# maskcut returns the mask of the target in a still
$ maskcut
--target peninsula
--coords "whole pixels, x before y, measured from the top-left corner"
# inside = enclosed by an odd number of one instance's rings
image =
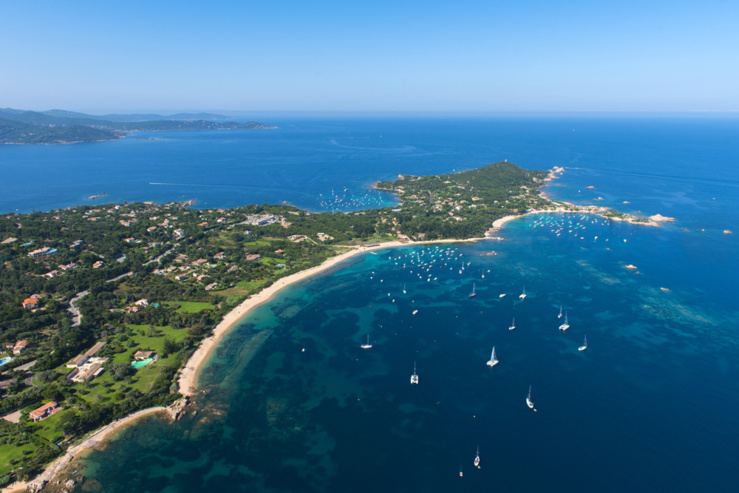
[[[392,182],[379,182],[376,187],[398,194],[399,206],[346,213],[311,213],[285,205],[252,205],[231,209],[193,209],[189,203],[143,203],[82,206],[56,211],[0,215],[0,282],[3,287],[0,315],[0,340],[6,353],[0,361],[4,396],[0,405],[0,477],[3,485],[34,478],[53,460],[73,448],[80,451],[88,434],[140,410],[184,405],[182,398],[197,390],[197,373],[218,341],[248,311],[288,285],[369,249],[430,242],[480,240],[509,220],[527,213],[586,211],[612,217],[607,209],[603,212],[549,200],[541,195],[540,188],[560,172],[528,171],[505,161],[473,170],[439,176],[402,176]]]
[[[220,121],[226,118],[220,115],[202,114],[183,114],[167,116],[157,115],[108,115],[98,116],[59,110],[52,110],[41,112],[18,110],[6,108],[0,110],[0,144],[64,144],[112,140],[119,139],[138,131],[226,130],[242,130],[271,129],[276,127],[253,121],[242,123],[230,121]]]

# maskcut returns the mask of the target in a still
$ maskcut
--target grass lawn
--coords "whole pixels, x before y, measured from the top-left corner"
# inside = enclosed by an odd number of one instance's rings
[[[209,303],[201,302],[176,301],[174,302],[167,302],[163,304],[170,305],[180,305],[180,308],[175,311],[183,313],[194,313],[199,312],[206,309],[212,309],[213,305]]]
[[[74,384],[78,390],[77,396],[93,404],[110,401],[116,393],[127,387],[145,393],[149,391],[152,384],[163,367],[174,364],[170,357],[162,358],[165,337],[171,337],[176,343],[188,336],[186,328],[176,329],[170,326],[151,326],[161,335],[155,336],[148,336],[150,325],[144,325],[126,324],[133,332],[129,340],[134,340],[135,346],[121,353],[116,353],[105,366],[107,370],[90,382],[85,384]],[[123,380],[114,380],[112,372],[108,369],[115,364],[130,364],[133,354],[138,350],[151,350],[160,356],[159,360],[146,367],[138,369],[131,377],[131,382],[127,383]]]
[[[38,449],[38,445],[31,443],[26,443],[25,445],[19,446],[11,444],[0,445],[0,475],[4,475],[19,466],[17,465],[11,465],[10,461],[18,460],[24,457],[24,451],[34,451]]]
[[[58,425],[63,415],[69,413],[75,412],[76,411],[65,407],[64,402],[61,405],[63,409],[51,416],[35,424],[38,428],[34,432],[35,435],[44,439],[50,443],[57,443],[63,440],[64,438],[62,431],[58,429]]]

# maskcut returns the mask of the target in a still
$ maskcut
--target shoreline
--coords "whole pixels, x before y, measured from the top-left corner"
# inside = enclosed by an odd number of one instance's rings
[[[71,461],[79,457],[81,453],[95,447],[103,442],[113,434],[118,431],[133,423],[142,417],[161,412],[168,412],[168,408],[160,406],[140,410],[102,427],[96,430],[81,442],[71,447],[62,455],[49,464],[43,472],[30,481],[17,481],[9,485],[2,488],[1,493],[14,493],[27,491],[29,487],[37,487],[34,491],[38,491],[47,483],[69,465]]]
[[[180,394],[188,398],[200,391],[197,386],[199,374],[213,351],[230,330],[240,323],[253,309],[269,301],[284,288],[313,276],[331,268],[343,261],[363,253],[386,248],[430,244],[484,241],[489,238],[480,238],[434,240],[411,242],[391,241],[377,244],[372,246],[359,246],[330,258],[319,265],[277,280],[271,285],[245,300],[225,315],[221,321],[216,325],[211,334],[203,340],[182,369],[177,380]]]

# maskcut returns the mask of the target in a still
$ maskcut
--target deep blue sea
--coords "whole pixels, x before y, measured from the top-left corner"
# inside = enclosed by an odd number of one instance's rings
[[[508,223],[501,233],[507,240],[406,247],[366,253],[285,290],[250,315],[226,337],[201,375],[201,385],[207,392],[195,399],[198,412],[172,425],[153,417],[124,430],[102,451],[94,451],[83,461],[86,486],[107,492],[162,492],[244,491],[257,492],[739,491],[739,431],[736,414],[739,409],[739,119],[549,118],[285,119],[272,131],[147,134],[164,140],[135,140],[68,146],[0,148],[3,177],[0,210],[42,210],[80,204],[85,195],[108,192],[107,201],[198,199],[200,208],[284,201],[313,210],[347,210],[390,203],[393,198],[365,189],[372,182],[405,174],[433,174],[473,168],[504,159],[533,170],[565,166],[565,174],[546,188],[549,197],[647,215],[660,213],[677,219],[658,228],[616,223],[588,215],[538,215]],[[500,363],[492,369],[486,366],[493,345]],[[561,307],[571,328],[559,331]],[[530,386],[536,413],[524,403]],[[420,385],[409,384],[415,362]],[[480,470],[472,465],[479,446]],[[373,348],[361,349],[368,336]],[[587,350],[578,351],[587,334]]]

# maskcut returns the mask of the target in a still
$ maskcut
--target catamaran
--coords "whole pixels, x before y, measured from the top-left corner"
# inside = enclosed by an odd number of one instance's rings
[[[373,347],[370,343],[369,337],[370,337],[368,333],[367,337],[367,341],[366,343],[361,345],[361,348],[364,349],[369,349]]]
[[[475,287],[475,283],[473,283],[473,288],[472,292],[469,296],[470,298],[474,298],[476,296]]]
[[[560,311],[558,315],[558,319],[561,319],[562,315],[562,311],[563,307],[561,304],[560,309]]]
[[[515,330],[516,329],[515,322],[515,316],[512,321],[512,325],[510,326],[509,327],[509,331]]]
[[[410,383],[413,384],[418,384],[419,382],[419,378],[417,374],[416,367],[416,363],[414,360],[414,371],[410,378]]]
[[[568,317],[566,312],[565,314],[565,322],[559,326],[559,330],[563,331],[563,332],[569,329],[570,327],[570,325],[568,323]]]
[[[531,386],[530,386],[527,398],[526,397],[526,402],[527,406],[531,409],[534,409],[534,404],[532,400],[531,399]]]
[[[491,359],[487,362],[487,366],[493,367],[498,364],[499,360],[497,359],[495,350],[495,346],[493,346],[491,357]]]
[[[578,351],[583,351],[587,349],[587,338],[585,334],[583,345],[578,348]]]
[[[475,459],[474,460],[474,466],[480,469],[480,458],[479,449],[479,445],[478,445]]]
[[[522,294],[519,295],[519,298],[522,300],[524,300],[526,297],[527,296],[525,290],[525,285],[524,285]]]

